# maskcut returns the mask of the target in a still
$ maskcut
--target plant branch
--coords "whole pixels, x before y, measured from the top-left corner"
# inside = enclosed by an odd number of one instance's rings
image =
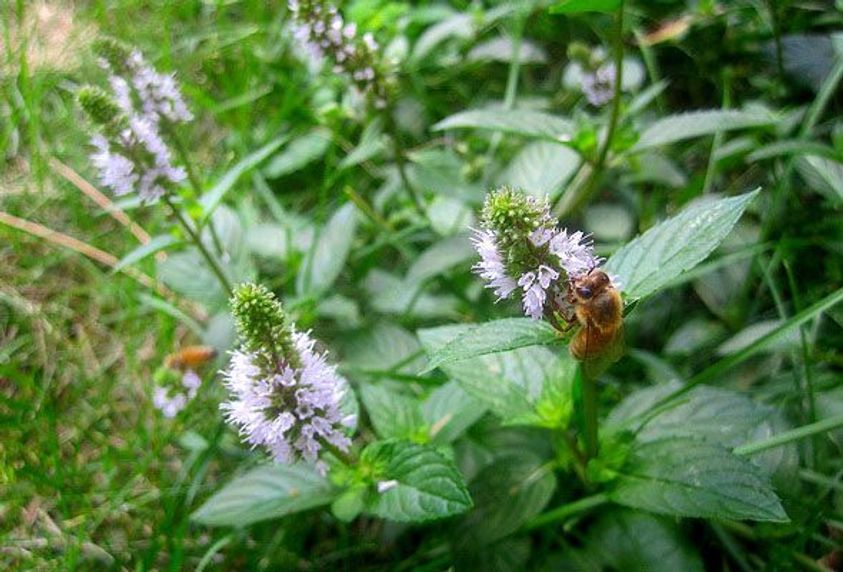
[[[614,61],[615,77],[612,104],[609,121],[604,139],[588,179],[581,190],[577,189],[576,196],[572,196],[570,200],[566,200],[561,203],[562,214],[576,210],[586,203],[594,193],[605,167],[620,117],[620,113],[623,79],[623,54],[624,0],[621,0],[615,18],[614,49]]]
[[[203,243],[200,237],[168,195],[164,194],[163,200],[171,210],[182,227],[199,250],[201,254],[208,264],[213,273],[214,273],[229,296],[232,294],[232,286],[219,263],[207,249]]]
[[[394,155],[397,169],[402,183],[410,197],[417,211],[425,218],[426,215],[424,204],[417,190],[410,181],[406,169],[406,158],[405,151],[398,128],[393,116],[393,111],[391,108],[386,110],[384,114],[387,129],[394,146]]]

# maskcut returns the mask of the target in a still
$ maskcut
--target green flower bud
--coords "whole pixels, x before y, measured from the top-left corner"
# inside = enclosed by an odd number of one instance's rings
[[[525,194],[521,191],[507,187],[503,187],[487,195],[482,214],[483,226],[492,230],[496,233],[501,247],[505,250],[525,242],[531,233],[542,226],[549,225],[550,217],[547,204]]]
[[[118,123],[124,119],[123,113],[115,101],[104,91],[98,88],[91,86],[84,86],[77,93],[77,99],[80,105],[96,124],[103,126],[112,126]]]
[[[300,358],[293,342],[292,333],[281,304],[272,292],[262,286],[251,283],[243,283],[235,289],[230,302],[233,315],[235,319],[239,336],[246,351],[256,354],[262,365],[273,370],[282,360],[295,368],[301,367]]]
[[[94,53],[106,60],[111,67],[118,71],[124,70],[127,62],[131,53],[131,49],[126,45],[116,39],[108,37],[104,37],[96,40],[93,44]]]

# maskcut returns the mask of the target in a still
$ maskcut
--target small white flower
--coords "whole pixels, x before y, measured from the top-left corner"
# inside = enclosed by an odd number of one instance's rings
[[[581,88],[583,93],[590,104],[596,107],[600,107],[611,101],[614,94],[614,89],[616,78],[616,71],[613,63],[610,62],[603,65],[593,72],[584,72],[581,81]]]
[[[544,307],[547,296],[546,292],[554,281],[559,278],[559,273],[552,268],[546,265],[541,265],[536,272],[527,272],[522,275],[518,282],[523,291],[522,301],[525,314],[534,319],[540,319],[544,313]]]
[[[224,373],[224,383],[230,393],[230,399],[221,405],[227,421],[238,428],[245,441],[252,445],[265,447],[277,462],[290,463],[300,458],[315,464],[318,470],[323,473],[328,467],[318,459],[324,441],[346,452],[352,443],[342,430],[352,421],[339,408],[347,383],[325,359],[325,355],[314,351],[314,342],[307,333],[293,332],[293,339],[302,367],[294,368],[285,363],[277,373],[267,373],[258,365],[256,356],[242,350],[234,350],[229,368]]]
[[[487,282],[486,287],[493,290],[499,300],[508,298],[518,285],[514,279],[507,274],[504,263],[498,248],[495,233],[490,230],[475,230],[471,240],[481,259],[472,269]]]
[[[558,257],[560,265],[565,271],[568,277],[575,277],[588,272],[599,265],[602,260],[595,255],[592,244],[580,230],[568,235],[568,230],[564,229],[556,233],[550,242],[549,249],[552,254]]]

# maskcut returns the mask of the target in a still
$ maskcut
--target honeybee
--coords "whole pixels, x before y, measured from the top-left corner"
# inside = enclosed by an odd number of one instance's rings
[[[611,280],[605,272],[595,268],[584,275],[571,279],[568,290],[568,302],[574,307],[575,317],[581,327],[570,342],[569,349],[573,357],[584,362],[591,362],[608,365],[621,357],[623,350],[623,322],[622,318],[623,302],[617,289],[612,285]]]
[[[187,346],[178,351],[171,354],[166,357],[164,362],[167,367],[173,369],[195,369],[200,367],[215,357],[218,353],[213,347],[209,346],[196,345],[194,346]]]

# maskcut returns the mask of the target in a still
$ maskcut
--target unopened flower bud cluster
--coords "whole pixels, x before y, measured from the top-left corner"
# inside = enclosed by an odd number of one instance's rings
[[[472,241],[481,259],[473,268],[487,283],[487,287],[494,291],[499,300],[509,298],[515,291],[520,291],[524,313],[535,320],[565,309],[568,280],[585,274],[598,266],[602,260],[595,255],[591,241],[580,231],[572,232],[558,228],[550,214],[548,203],[508,188],[503,188],[488,195],[483,211],[481,228],[475,231]]]
[[[102,132],[93,136],[91,142],[96,150],[90,157],[99,174],[100,183],[119,196],[136,191],[144,202],[151,202],[185,180],[187,174],[183,168],[174,164],[171,151],[162,135],[162,129],[193,119],[184,101],[173,75],[159,73],[147,62],[138,50],[131,50],[112,40],[102,40],[96,46],[101,67],[108,72],[109,94],[89,88],[80,93],[80,103],[102,128]],[[102,113],[102,109],[111,109],[110,114]]]
[[[295,38],[306,50],[313,59],[320,60],[327,57],[333,62],[333,72],[347,75],[361,93],[370,96],[373,103],[379,109],[386,107],[388,100],[388,80],[384,72],[382,59],[378,55],[379,46],[371,33],[358,34],[357,27],[355,23],[346,23],[336,7],[330,3],[320,0],[289,0],[288,5],[295,21],[294,34]]]

